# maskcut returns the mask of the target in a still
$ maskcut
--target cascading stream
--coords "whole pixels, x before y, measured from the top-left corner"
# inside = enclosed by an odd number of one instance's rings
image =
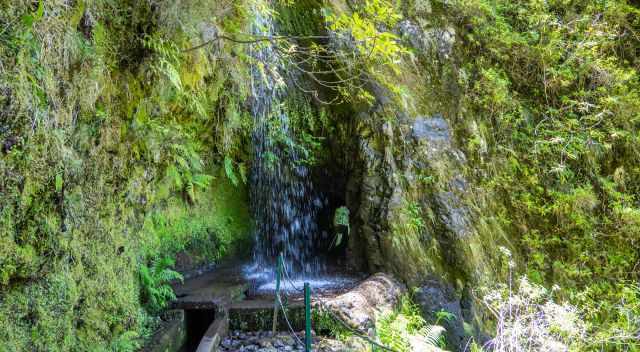
[[[255,128],[252,136],[254,159],[251,171],[250,186],[251,205],[255,221],[255,247],[253,256],[255,268],[272,273],[278,253],[283,253],[285,268],[294,276],[313,276],[323,272],[324,266],[319,256],[314,255],[313,246],[318,230],[316,216],[322,205],[321,198],[314,196],[308,168],[301,163],[299,155],[294,146],[295,136],[291,128],[289,118],[282,106],[287,96],[287,86],[281,73],[285,72],[285,65],[270,41],[252,46],[250,55],[254,61],[251,74],[252,112]],[[253,31],[255,35],[270,36],[275,33],[273,20],[269,14],[256,10]]]

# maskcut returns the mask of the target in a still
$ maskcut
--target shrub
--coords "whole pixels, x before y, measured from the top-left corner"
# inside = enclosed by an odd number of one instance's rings
[[[446,344],[443,333],[446,332],[444,328],[438,325],[429,325],[421,315],[419,307],[413,303],[408,295],[401,297],[400,307],[395,311],[385,316],[378,318],[376,324],[376,330],[381,342],[385,345],[397,351],[406,352],[422,350],[429,346],[435,346],[444,347]]]
[[[560,304],[554,303],[548,291],[542,287],[531,283],[523,276],[515,287],[504,285],[490,292],[484,296],[483,301],[495,317],[497,326],[495,336],[486,346],[493,351],[499,352],[508,351],[512,352],[527,351],[568,351],[585,344],[587,338],[586,328],[576,307],[568,304]]]

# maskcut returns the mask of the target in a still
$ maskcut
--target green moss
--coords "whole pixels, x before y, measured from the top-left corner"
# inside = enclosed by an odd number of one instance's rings
[[[275,10],[277,14],[277,18],[281,33],[298,36],[314,36],[324,31],[324,20],[321,12],[323,5],[323,0],[312,0],[286,1],[276,1]]]
[[[162,208],[151,213],[147,219],[143,230],[146,256],[151,258],[185,256],[191,261],[187,264],[192,267],[220,259],[230,253],[235,253],[240,249],[246,249],[250,241],[251,219],[249,215],[246,189],[244,185],[235,186],[222,174],[218,173],[218,177],[213,182],[211,188],[202,192],[194,205],[190,205],[178,199],[171,199]],[[247,254],[239,250],[240,254]]]
[[[217,151],[223,150],[243,161],[242,145],[249,129],[236,127],[226,110],[236,109],[246,92],[245,66],[240,59],[232,63],[221,63],[216,55],[228,55],[230,47],[217,52],[203,50],[184,55],[181,50],[200,42],[200,25],[217,26],[211,14],[227,11],[220,4],[197,2],[185,4],[154,6],[147,2],[109,0],[96,2],[77,1],[71,4],[43,1],[37,7],[25,2],[1,1],[0,67],[0,143],[12,141],[11,151],[0,151],[0,328],[0,350],[66,351],[71,350],[134,350],[153,319],[141,307],[137,269],[155,258],[187,251],[195,263],[218,259],[233,250],[240,241],[247,241],[250,223],[244,186],[232,187],[216,170],[221,158]],[[224,18],[239,25],[246,22],[234,12]]]

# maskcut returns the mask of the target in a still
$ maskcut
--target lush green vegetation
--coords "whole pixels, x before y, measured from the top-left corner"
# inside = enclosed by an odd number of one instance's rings
[[[445,329],[439,325],[442,321],[455,318],[451,314],[444,311],[440,312],[435,317],[428,317],[431,324],[423,317],[419,307],[413,302],[410,294],[403,294],[398,304],[392,311],[385,311],[376,317],[375,328],[375,339],[381,344],[399,352],[407,352],[419,350],[430,347],[447,348],[447,341],[444,335]],[[335,316],[321,308],[313,311],[314,317],[314,329],[321,334],[358,346],[364,346],[369,347],[363,337],[355,334],[353,328],[347,328],[344,323],[336,320]]]
[[[219,259],[246,243],[250,227],[246,187],[251,126],[247,105],[249,82],[247,46],[219,40],[197,50],[187,50],[222,33],[236,35],[246,33],[255,1],[0,0],[0,350],[133,350],[151,330],[157,313],[172,296],[168,281],[180,278],[176,271]],[[409,117],[443,112],[455,131],[456,142],[466,154],[465,177],[477,184],[486,210],[513,243],[518,270],[536,284],[560,287],[552,297],[576,305],[587,326],[575,350],[637,350],[640,310],[639,268],[640,264],[640,58],[640,9],[630,1],[384,0],[344,1],[282,1],[274,5],[282,33],[294,35],[336,34],[333,43],[304,39],[280,44],[293,60],[307,60],[298,74],[303,87],[283,103],[299,138],[293,141],[273,131],[276,142],[295,145],[306,164],[331,162],[331,139],[344,143],[358,133],[368,138],[374,126],[398,126],[398,110]],[[420,234],[432,228],[438,219],[418,201],[420,195],[445,186],[437,173],[424,172],[403,198],[389,237],[415,275],[422,272],[416,265],[435,272],[449,270],[434,264],[424,254]],[[422,52],[396,32],[402,20],[410,20],[424,30],[450,27],[456,41],[447,58]],[[401,311],[381,322],[381,339],[407,350],[405,331],[427,333],[412,304],[404,303]],[[339,119],[374,102],[373,81],[387,90],[390,102],[353,128]],[[349,233],[349,214],[344,207],[334,220]],[[388,145],[390,158],[407,145]],[[329,55],[331,63],[313,58]]]
[[[537,283],[561,285],[560,295],[582,308],[593,338],[583,347],[612,349],[637,348],[640,310],[640,291],[637,285],[640,231],[638,172],[640,112],[638,64],[640,13],[637,7],[622,1],[525,1],[521,2],[472,0],[454,2],[450,4],[433,2],[456,25],[461,41],[459,78],[463,115],[476,117],[461,126],[474,167],[482,166],[482,172],[475,175],[492,195],[503,201],[497,210],[504,224],[519,241],[529,277]]]
[[[132,350],[153,325],[153,314],[172,296],[167,281],[178,277],[171,263],[193,266],[222,257],[248,234],[250,224],[244,185],[231,186],[220,166],[226,158],[236,172],[242,151],[240,142],[248,133],[238,102],[244,95],[243,64],[224,47],[217,53],[227,57],[223,60],[208,51],[185,53],[180,50],[200,42],[198,26],[207,25],[207,20],[225,15],[219,26],[240,26],[246,17],[241,3],[176,2],[118,1],[5,1],[0,1],[0,144],[0,306],[0,350]]]
[[[442,1],[415,0],[399,2],[371,0],[359,2],[332,1],[333,7],[343,11],[339,16],[329,15],[332,30],[351,34],[361,52],[358,64],[393,93],[398,109],[414,114],[446,113],[468,158],[466,176],[481,185],[482,199],[489,199],[486,217],[498,222],[519,253],[519,266],[535,283],[560,286],[554,293],[556,298],[577,305],[587,324],[588,333],[574,349],[637,350],[640,327],[640,289],[637,284],[640,253],[639,167],[640,92],[638,50],[640,46],[640,8],[624,1],[509,1],[470,0]],[[404,43],[406,50],[383,41],[398,41],[393,28],[401,19],[408,19],[422,29],[412,36],[434,36],[432,29],[444,28],[455,35],[456,42],[451,53],[443,55],[441,46],[435,53],[411,45],[411,37]],[[409,201],[405,219],[394,224],[400,230],[393,240],[412,241],[407,232],[415,232],[429,217]],[[365,47],[373,38],[382,40],[383,53],[377,56]],[[384,111],[376,116],[394,122],[394,114]],[[431,179],[429,187],[449,187],[436,179]],[[419,248],[416,242],[408,248]]]
[[[439,322],[437,318],[433,325],[427,323],[424,317],[422,317],[419,307],[413,303],[409,295],[405,295],[401,299],[399,306],[396,310],[381,317],[376,323],[376,330],[381,342],[398,352],[408,352],[423,349],[429,346],[434,346],[446,348],[446,340],[443,334],[445,330],[442,326],[437,325]]]

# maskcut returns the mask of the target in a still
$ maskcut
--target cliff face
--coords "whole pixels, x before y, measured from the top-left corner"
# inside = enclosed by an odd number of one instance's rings
[[[0,9],[0,168],[0,350],[132,350],[154,324],[153,312],[167,297],[158,290],[170,275],[168,262],[189,268],[211,261],[232,250],[236,239],[246,238],[250,221],[247,209],[246,189],[239,179],[240,148],[242,116],[238,112],[243,90],[232,82],[242,82],[242,66],[199,51],[184,56],[181,51],[210,38],[212,27],[243,24],[242,7],[139,1],[1,1]],[[218,17],[226,18],[214,26],[209,20]],[[227,159],[227,173],[237,178],[228,178],[222,166]]]
[[[372,69],[366,89],[371,95],[371,105],[352,104],[354,166],[349,179],[347,203],[352,212],[353,235],[350,244],[355,262],[371,270],[388,270],[417,288],[426,316],[442,308],[459,314],[459,321],[482,326],[482,317],[471,304],[471,290],[507,280],[509,275],[525,274],[537,283],[562,286],[558,296],[577,305],[590,320],[592,337],[612,334],[620,322],[629,323],[625,311],[638,312],[638,291],[627,286],[637,275],[638,251],[629,249],[638,243],[637,183],[633,180],[638,142],[624,131],[637,131],[636,100],[638,59],[629,51],[638,47],[638,40],[628,39],[631,28],[637,28],[636,9],[619,2],[605,8],[593,3],[577,6],[471,2],[406,1],[394,8],[401,16],[393,23],[377,18],[366,2],[331,2],[335,12],[367,13],[378,29],[394,34],[410,54],[394,62],[395,72]],[[583,296],[589,292],[608,297],[605,304],[617,313],[603,319],[601,302]],[[584,49],[582,40],[590,41],[596,48],[613,48],[610,52]],[[608,34],[611,41],[592,35],[598,29]],[[454,340],[461,336],[460,325],[455,330]],[[590,280],[603,280],[601,285]]]
[[[370,272],[389,271],[416,289],[416,297],[426,317],[434,317],[436,312],[445,310],[456,315],[455,323],[447,323],[449,346],[463,349],[469,335],[478,335],[483,327],[483,318],[470,293],[481,286],[505,280],[508,272],[501,247],[515,250],[508,235],[492,214],[495,201],[476,183],[470,171],[473,167],[461,149],[453,125],[474,120],[460,111],[454,59],[455,30],[449,27],[437,27],[422,29],[408,20],[400,23],[395,30],[406,46],[413,48],[421,63],[403,72],[402,80],[418,86],[410,88],[403,97],[403,105],[394,99],[391,92],[376,82],[370,88],[376,98],[372,106],[354,112],[355,132],[353,138],[357,152],[352,155],[355,162],[349,181],[347,203],[353,214],[350,259]],[[434,76],[426,77],[423,70],[428,70]],[[405,62],[408,68],[416,63]]]

